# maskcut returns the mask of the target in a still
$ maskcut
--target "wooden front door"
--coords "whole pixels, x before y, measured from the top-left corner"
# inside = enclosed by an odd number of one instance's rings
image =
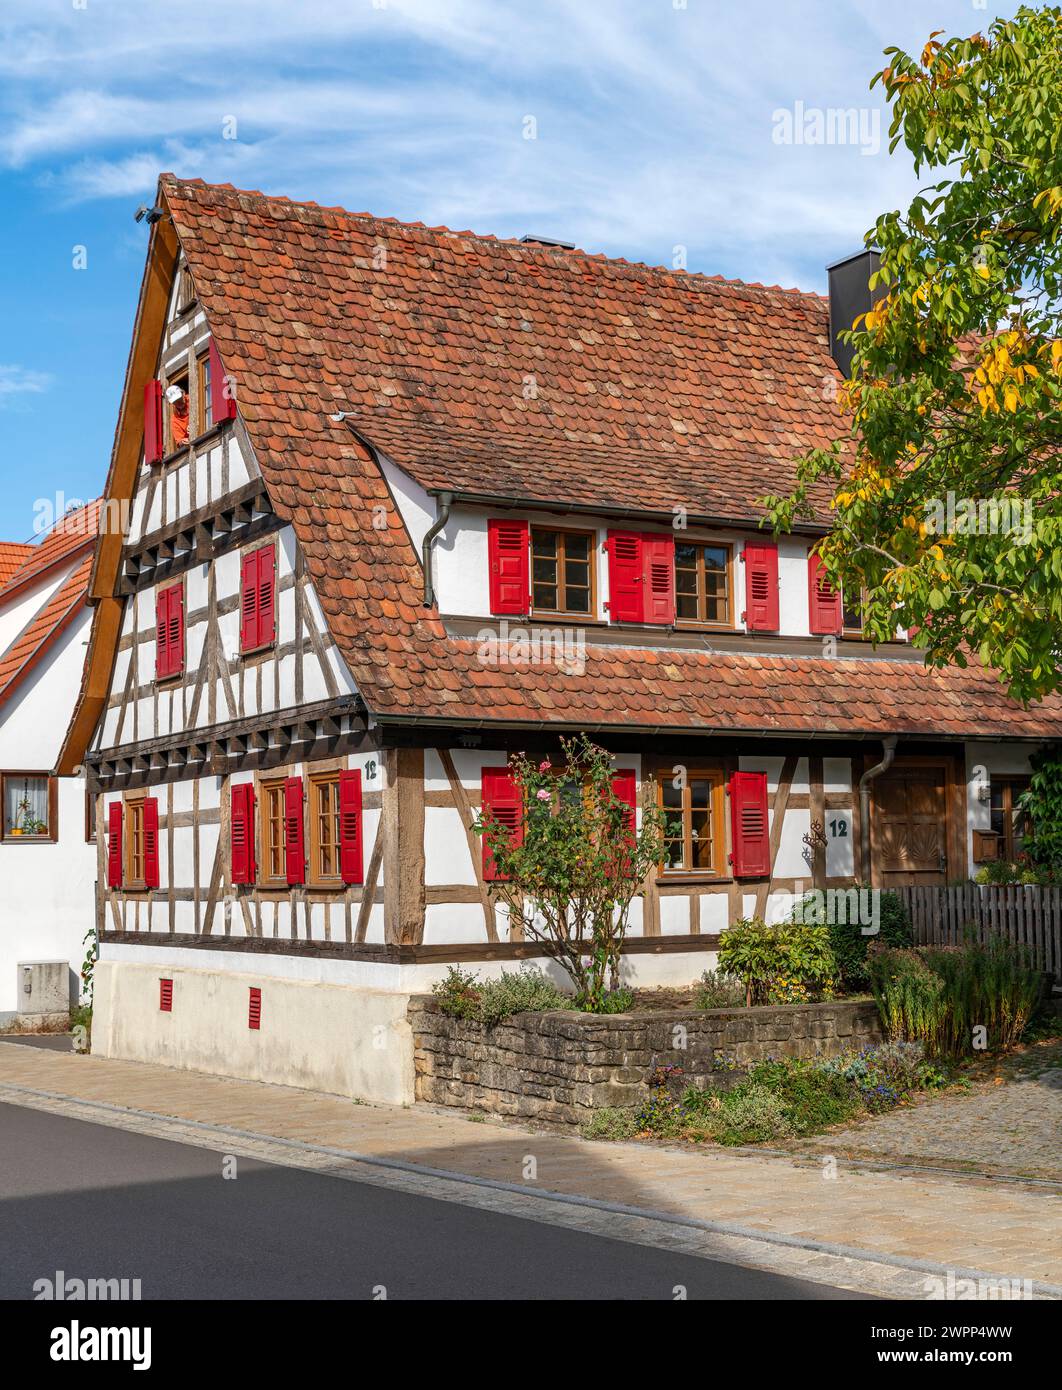
[[[881,887],[946,884],[948,877],[948,813],[947,768],[944,764],[909,764],[895,767],[874,781],[874,829],[872,847]]]

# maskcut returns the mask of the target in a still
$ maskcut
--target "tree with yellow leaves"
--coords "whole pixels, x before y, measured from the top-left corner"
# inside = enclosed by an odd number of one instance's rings
[[[940,179],[922,190],[907,210],[883,214],[866,238],[882,252],[874,309],[852,328],[853,374],[839,398],[844,417],[835,444],[800,458],[793,494],[762,499],[776,532],[814,514],[810,498],[827,481],[834,489],[830,535],[820,544],[827,572],[850,593],[864,593],[864,628],[874,640],[890,640],[898,626],[912,632],[930,665],[966,664],[971,656],[996,669],[1014,697],[1030,701],[1062,686],[1062,9],[1029,7],[967,39],[933,34],[918,57],[887,49],[888,66],[879,75],[892,107],[891,150],[904,143],[918,172],[935,170]]]

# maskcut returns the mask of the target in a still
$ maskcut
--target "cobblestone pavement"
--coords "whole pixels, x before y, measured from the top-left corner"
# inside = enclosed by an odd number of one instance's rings
[[[260,1156],[277,1162],[273,1150],[337,1173],[370,1173],[372,1181],[432,1183],[464,1175],[459,1200],[472,1204],[506,1202],[533,1219],[593,1221],[615,1236],[661,1244],[660,1230],[677,1233],[700,1253],[895,1297],[927,1297],[926,1277],[946,1269],[1033,1280],[1040,1297],[1062,1287],[1062,1199],[1056,1186],[1036,1188],[989,1179],[794,1161],[792,1156],[704,1149],[678,1151],[633,1143],[594,1143],[569,1134],[535,1133],[419,1106],[356,1105],[335,1096],[169,1069],[158,1065],[80,1056],[0,1043],[0,1099],[135,1128],[162,1126],[174,1136],[231,1153],[254,1143],[263,1146]],[[625,1234],[640,1221],[652,1235]]]
[[[938,1165],[958,1170],[1062,1180],[1062,1042],[1032,1048],[1001,1063],[969,1092],[938,1097],[793,1146],[800,1152]]]

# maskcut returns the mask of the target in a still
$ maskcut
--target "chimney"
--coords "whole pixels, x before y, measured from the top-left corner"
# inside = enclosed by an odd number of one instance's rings
[[[872,293],[869,287],[869,278],[880,267],[880,252],[869,248],[828,266],[829,288],[829,325],[831,354],[845,377],[850,376],[853,354],[851,345],[839,340],[840,333],[851,329],[857,317],[868,312],[874,304],[884,296],[886,288],[879,286]]]

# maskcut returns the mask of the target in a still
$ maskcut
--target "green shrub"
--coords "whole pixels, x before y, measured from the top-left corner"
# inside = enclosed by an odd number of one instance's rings
[[[695,997],[695,1007],[706,1010],[744,1007],[746,1003],[746,990],[740,979],[721,970],[705,970],[700,978]]]
[[[750,1073],[750,1083],[764,1087],[777,1097],[786,1120],[793,1133],[800,1135],[814,1133],[852,1118],[860,1109],[859,1097],[844,1077],[820,1069],[811,1061],[789,1059],[766,1061],[755,1066]]]
[[[433,986],[433,993],[443,1011],[452,1016],[475,1020],[489,1027],[518,1013],[573,1008],[573,1001],[539,971],[530,968],[515,972],[502,972],[498,979],[480,982],[475,974],[452,966],[444,979]]]
[[[867,965],[867,952],[871,942],[898,949],[910,947],[913,943],[912,927],[907,909],[902,899],[897,893],[886,891],[879,894],[879,931],[873,935],[864,935],[860,922],[835,923],[826,925],[841,987],[848,993],[868,992],[870,988],[870,974]]]
[[[974,1053],[980,1035],[989,1049],[1004,1050],[1018,1043],[1040,1000],[1043,978],[1024,947],[996,936],[986,944],[971,942],[957,948],[923,948],[903,951],[883,950],[868,956],[871,981],[882,1022],[890,1039],[921,1042],[931,1056],[956,1056]]]
[[[589,1119],[581,1128],[582,1135],[588,1139],[609,1140],[622,1140],[631,1138],[639,1132],[638,1111],[632,1108],[603,1107],[594,1111]]]
[[[793,1130],[780,1097],[768,1087],[757,1082],[747,1081],[727,1092],[719,1093],[699,1091],[691,1087],[684,1096],[685,1128],[689,1137],[709,1138],[720,1144],[730,1146],[774,1141],[791,1136]]]
[[[615,1014],[629,1012],[634,1002],[634,993],[630,988],[620,987],[606,993],[601,999],[597,1012],[604,1014]]]
[[[474,972],[463,972],[458,966],[451,966],[443,980],[436,982],[432,987],[432,993],[438,1002],[441,1009],[450,1016],[461,1018],[478,1018],[480,999],[480,988],[477,984],[477,977]]]
[[[723,932],[718,953],[718,968],[726,974],[740,978],[745,988],[747,1001],[750,1005],[767,1003],[773,981],[795,982],[809,992],[830,993],[835,972],[835,965],[826,925],[787,923],[769,926],[761,919],[741,919]]]

